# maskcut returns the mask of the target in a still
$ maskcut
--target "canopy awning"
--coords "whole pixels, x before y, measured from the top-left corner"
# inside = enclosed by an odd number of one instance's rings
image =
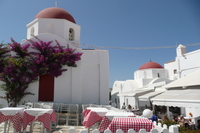
[[[186,75],[186,76],[176,80],[170,83],[163,87],[169,88],[182,87],[193,86],[200,85],[200,70],[198,70],[190,74]]]
[[[138,89],[130,91],[127,92],[119,93],[118,96],[130,96],[128,97],[132,96],[134,97],[135,96],[139,96],[147,93],[152,91],[152,89]]]
[[[154,97],[154,98],[151,99],[153,105],[169,106],[180,107],[193,107],[200,108],[200,89],[188,89],[186,90],[172,90],[166,91],[159,95]]]
[[[150,92],[146,94],[142,95],[138,97],[140,101],[148,101],[152,98],[164,92],[164,90],[162,91],[158,91]]]

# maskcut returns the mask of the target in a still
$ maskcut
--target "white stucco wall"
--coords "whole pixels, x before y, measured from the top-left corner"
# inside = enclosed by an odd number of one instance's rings
[[[109,102],[109,76],[108,71],[109,73],[108,56],[108,51],[106,50],[83,50],[83,54],[80,61],[77,62],[77,67],[74,68],[65,66],[68,70],[65,72],[60,76],[56,78],[55,77],[54,86],[54,102],[76,103],[83,104],[95,103],[96,104],[107,105]],[[31,84],[27,90],[28,91],[35,93],[35,95],[33,96],[28,96],[23,99],[23,101],[38,101],[38,94],[39,82],[38,82]]]
[[[127,80],[124,82],[124,86],[122,92],[126,92],[137,89],[143,86],[136,80]]]
[[[174,61],[168,62],[164,64],[164,68],[168,70],[169,79],[171,80],[175,80],[178,79],[178,74],[174,73],[174,71],[177,71],[177,64],[175,60]]]
[[[153,79],[158,78],[168,78],[168,71],[165,69],[144,69],[142,70],[138,70],[134,72],[134,79],[138,81],[141,86],[145,86],[149,84]]]
[[[49,33],[43,33],[45,34],[40,34],[36,37],[45,42],[52,41],[54,41],[50,44],[53,46],[57,45],[56,44],[55,40],[57,40],[61,46],[65,47],[66,48],[68,43],[70,48],[76,49],[75,53],[76,52],[80,52],[84,54],[81,56],[81,60],[77,62],[77,67],[69,67],[65,66],[68,70],[65,72],[60,76],[54,79],[54,102],[59,102],[85,104],[89,104],[93,103],[97,104],[106,105],[109,103],[109,55],[107,50],[83,50],[80,48],[76,48],[69,42],[56,35]],[[34,83],[31,83],[29,87],[29,88],[25,91],[34,93],[36,95],[29,95],[23,98],[21,102],[26,101],[38,102],[39,82],[40,81],[38,81]],[[25,41],[20,45],[25,45],[30,43],[30,41]],[[31,40],[37,41],[37,39],[35,38],[31,38]],[[33,49],[29,48],[28,50],[30,51],[34,51]]]
[[[125,81],[115,81],[113,85],[113,88],[111,92],[111,100],[112,104],[114,101],[119,109],[120,107],[121,104],[122,106],[124,99],[124,97],[122,97],[116,96],[123,91],[123,89]]]
[[[32,23],[27,24],[27,39],[28,39],[32,38],[31,34],[31,30],[33,26],[34,28],[34,35],[36,36],[40,34],[46,33],[50,33],[58,36],[64,39],[69,41],[69,30],[71,27],[74,31],[74,40],[70,42],[73,42],[75,47],[80,47],[80,28],[82,28],[78,25],[64,19],[53,19],[47,18],[49,19],[39,18],[38,18],[31,22]]]
[[[177,51],[177,56],[175,57],[175,61],[169,62],[164,64],[165,69],[168,69],[169,73],[170,80],[171,79],[176,79],[177,76],[177,79],[185,76],[188,74],[197,70],[200,68],[200,62],[196,60],[199,60],[200,54],[200,49],[198,50],[197,50],[183,54],[180,54],[180,51]],[[177,74],[174,74],[174,70],[177,70]]]
[[[82,63],[82,74],[83,86],[88,89],[86,90],[84,90],[83,93],[84,97],[83,102],[88,102],[89,101],[93,103],[100,104],[108,104],[109,102],[109,67],[108,62],[109,64],[109,58],[108,51],[106,50],[83,50]],[[95,99],[96,100],[91,100],[90,97],[94,97]],[[91,94],[89,98],[88,96],[88,91]]]
[[[178,65],[181,78],[182,77],[186,75],[199,69],[200,67],[200,62],[198,61],[200,56],[200,49],[189,53],[187,53],[182,57],[176,57],[176,58]]]

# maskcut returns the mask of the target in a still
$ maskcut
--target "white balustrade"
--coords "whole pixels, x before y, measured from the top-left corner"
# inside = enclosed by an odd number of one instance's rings
[[[139,133],[161,133],[161,132],[164,133],[179,133],[178,127],[174,125],[170,126],[168,130],[165,125],[164,127],[163,127],[161,131],[158,131],[156,128],[152,129],[150,130],[152,131],[148,132],[144,129],[140,129]],[[69,130],[69,133],[75,133],[76,131],[75,132],[75,127],[71,127]],[[84,129],[79,132],[80,133],[88,133],[88,130],[86,129]],[[130,129],[129,128],[128,133],[137,133],[133,130],[135,129]],[[93,133],[100,133],[98,129],[96,129],[91,132]],[[119,129],[115,132],[118,133],[125,133],[120,129]],[[112,131],[111,131],[107,129],[107,130],[104,131],[104,133],[112,133]],[[158,124],[159,126],[161,125],[159,124]]]

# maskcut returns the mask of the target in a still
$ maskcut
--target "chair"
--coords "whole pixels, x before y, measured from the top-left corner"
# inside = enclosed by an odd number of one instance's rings
[[[42,108],[42,107],[44,103],[36,102],[33,103],[33,108]]]
[[[67,123],[68,125],[67,119],[68,119],[69,105],[70,104],[62,103],[61,102],[60,107],[58,119],[59,121],[57,122],[62,124],[63,122],[64,120],[66,125]]]
[[[88,106],[89,108],[91,104],[82,104],[82,108],[81,112],[83,112]],[[82,113],[81,114],[81,121],[85,120],[84,119],[84,117]]]
[[[91,104],[82,104],[82,111],[86,109],[88,106],[89,108]]]
[[[25,103],[25,107],[28,108],[32,108],[33,107],[33,103],[29,102],[27,103]]]
[[[79,123],[79,105],[77,104],[70,104],[69,106],[68,117],[67,124],[68,126],[70,122],[70,124],[73,122],[77,123],[76,124],[77,127]]]
[[[49,102],[44,102],[42,106],[42,108],[47,109],[53,109],[53,104],[55,103]]]
[[[53,105],[52,110],[53,108],[56,113],[56,116],[57,120],[54,126],[57,126],[58,125],[59,117],[60,107],[60,103],[53,103]]]

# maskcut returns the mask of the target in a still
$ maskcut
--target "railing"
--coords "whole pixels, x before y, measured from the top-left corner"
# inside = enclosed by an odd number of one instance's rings
[[[170,129],[165,128],[161,128],[163,129],[159,131],[159,130],[155,128],[154,129],[150,129],[152,130],[149,132],[148,132],[144,129],[140,129],[140,131],[138,133],[179,133],[178,127],[173,125],[168,128]],[[77,133],[76,129],[74,128],[76,127],[70,127],[69,132],[70,133]],[[129,128],[128,133],[137,133],[137,132],[134,131],[134,129],[130,129]],[[88,133],[88,130],[86,129],[84,129],[79,132],[80,133]],[[91,132],[94,133],[100,133],[98,129],[95,129]],[[118,133],[125,133],[120,129],[119,129],[115,132]],[[113,132],[109,130],[105,130],[104,133],[111,133]]]

